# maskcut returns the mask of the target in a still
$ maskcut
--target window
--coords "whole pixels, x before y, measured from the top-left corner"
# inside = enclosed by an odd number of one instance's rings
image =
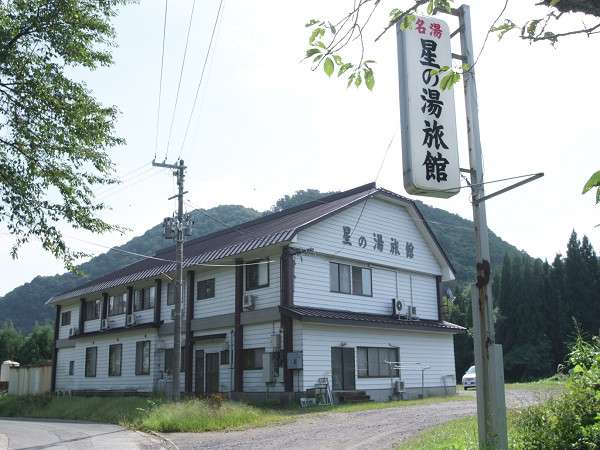
[[[109,346],[109,363],[108,376],[121,376],[122,354],[122,344],[114,344]]]
[[[109,297],[108,312],[108,316],[113,316],[123,314],[126,312],[127,294],[123,293],[118,295]]]
[[[246,266],[246,290],[251,290],[260,288],[265,287],[269,285],[269,260],[257,260],[250,263]]]
[[[357,352],[357,372],[359,378],[378,377],[385,377],[398,376],[398,371],[394,369],[393,370],[391,365],[386,363],[386,361],[393,362],[399,362],[399,349],[387,347],[380,348],[374,347],[358,347]]]
[[[71,323],[71,311],[66,311],[68,312],[63,312],[61,315],[61,325],[63,326],[72,324]]]
[[[243,349],[243,366],[244,370],[257,370],[263,368],[263,364],[262,360],[265,349],[263,348],[257,348],[253,349]]]
[[[223,365],[228,365],[229,363],[229,351],[228,349],[226,350],[222,350],[220,353],[220,364]]]
[[[85,321],[100,319],[100,314],[102,301],[99,299],[92,301],[86,302],[85,307]]]
[[[154,307],[156,292],[156,288],[153,286],[145,288],[139,289],[134,290],[133,295],[133,310],[138,311],[150,309]]]
[[[353,266],[352,267],[352,294],[357,295],[371,296],[372,294],[371,269]]]
[[[171,282],[167,284],[167,305],[174,305],[175,301],[175,284]]]
[[[75,361],[69,361],[69,365],[68,374],[69,376],[73,376],[74,374],[74,367]]]
[[[149,375],[150,371],[150,341],[142,341],[136,343],[136,366],[135,371],[136,375]]]
[[[332,262],[330,264],[330,289],[332,292],[347,293],[351,293],[355,295],[372,296],[372,273],[371,269]]]
[[[197,300],[209,299],[215,297],[215,278],[210,279],[198,281],[197,286]]]
[[[97,353],[97,347],[86,347],[85,364],[85,377],[96,377]]]
[[[166,349],[164,353],[164,371],[166,375],[172,375],[173,361],[174,353],[173,349]],[[184,372],[185,368],[185,347],[181,347],[180,360],[180,372]]]

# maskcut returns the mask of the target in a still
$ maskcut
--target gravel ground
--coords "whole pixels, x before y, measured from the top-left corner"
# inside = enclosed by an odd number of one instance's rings
[[[281,450],[304,449],[383,449],[392,448],[402,441],[417,434],[426,428],[458,418],[476,414],[474,392],[460,395],[473,395],[473,401],[452,401],[426,405],[384,409],[350,413],[336,413],[308,414],[291,423],[231,432],[187,433],[174,433],[164,435],[181,449],[258,449],[263,450],[274,449]],[[507,406],[511,408],[526,406],[543,400],[550,394],[521,390],[507,392]]]

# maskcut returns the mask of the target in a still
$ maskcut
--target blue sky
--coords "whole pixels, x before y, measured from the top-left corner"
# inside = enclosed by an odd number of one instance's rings
[[[305,188],[342,190],[373,181],[391,137],[396,135],[377,184],[403,195],[395,37],[393,29],[376,46],[368,41],[370,58],[377,60],[375,91],[347,89],[342,81],[331,79],[301,63],[308,35],[303,23],[314,17],[337,17],[350,6],[350,1],[323,2],[308,0],[300,2],[224,0],[224,9],[185,147],[181,145],[219,0],[197,0],[185,71],[169,151],[170,161],[180,153],[189,167],[186,182],[189,203],[205,209],[220,204],[240,204],[262,210],[271,206],[280,196]],[[580,196],[582,186],[592,172],[600,168],[597,134],[600,93],[595,82],[600,63],[595,57],[599,38],[576,37],[563,40],[555,50],[545,42],[534,46],[509,35],[500,43],[491,35],[477,69],[481,130],[487,181],[543,170],[545,178],[489,201],[487,206],[489,226],[501,237],[534,256],[551,259],[563,250],[572,228],[587,236],[600,249],[600,208],[595,208],[593,195]],[[118,35],[114,66],[92,72],[75,72],[103,102],[119,107],[118,132],[128,143],[110,152],[119,173],[126,175],[122,187],[110,189],[100,188],[97,195],[112,207],[102,217],[130,229],[125,235],[94,236],[64,228],[72,247],[96,254],[140,234],[172,213],[173,178],[168,171],[149,168],[154,155],[162,25],[163,0],[147,0],[124,8],[114,22]],[[170,0],[166,40],[166,52],[158,156],[164,157],[192,0]],[[8,254],[11,238],[0,233],[0,267],[5,278],[0,295],[36,276],[63,272],[62,265],[34,243],[23,248],[15,261]],[[499,0],[471,1],[475,46],[479,50],[487,29],[505,2]],[[422,198],[425,202],[471,219],[470,195],[465,191],[448,200]],[[459,87],[455,90],[462,166],[468,165],[462,91]],[[540,16],[530,1],[509,8],[511,18]],[[379,30],[385,22],[384,14],[374,20],[373,32]],[[382,12],[399,5],[382,3]],[[580,18],[571,19],[578,27]]]

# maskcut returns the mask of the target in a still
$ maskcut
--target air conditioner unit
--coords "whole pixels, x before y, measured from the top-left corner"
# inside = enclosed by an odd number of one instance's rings
[[[100,328],[103,329],[101,330],[110,328],[109,323],[110,322],[106,319],[102,319],[101,321],[101,325]]]
[[[130,326],[135,325],[136,321],[135,315],[133,314],[128,314],[126,317],[126,326]]]
[[[79,334],[79,329],[74,327],[69,329],[69,337],[71,337],[75,336]]]
[[[398,394],[401,393],[403,393],[405,390],[405,385],[404,381],[400,380],[396,380],[394,383],[394,392]]]
[[[419,318],[417,314],[417,310],[415,306],[408,306],[408,318],[413,320],[417,320]]]
[[[397,318],[400,318],[401,315],[406,315],[406,311],[402,308],[404,308],[403,302],[399,299],[392,299],[392,309],[393,313],[392,315]]]
[[[257,296],[249,294],[245,294],[243,300],[243,306],[245,310],[254,310],[257,297]]]

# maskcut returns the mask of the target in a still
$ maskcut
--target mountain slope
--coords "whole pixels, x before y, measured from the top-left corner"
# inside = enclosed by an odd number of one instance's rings
[[[23,331],[29,331],[37,321],[39,323],[55,319],[53,308],[44,306],[44,302],[51,296],[71,289],[87,281],[135,262],[139,258],[113,250],[93,258],[79,267],[87,275],[83,277],[68,273],[52,276],[36,277],[30,282],[16,288],[0,299],[0,319],[11,320],[17,328]],[[448,255],[456,271],[458,284],[462,284],[471,281],[474,277],[474,264],[475,258],[473,222],[451,213],[416,202]],[[208,210],[204,213],[197,210],[193,212],[195,221],[193,237],[201,236],[224,228],[224,223],[232,226],[258,217],[268,212],[261,212],[238,205],[222,205]],[[119,249],[150,255],[169,244],[162,236],[162,225],[156,225],[140,236],[133,238]],[[327,195],[316,190],[297,191],[293,196],[286,195],[277,201],[271,211],[277,211]],[[490,242],[492,258],[492,267],[500,267],[505,253],[512,255],[520,253],[518,249],[504,241],[494,234],[490,232]]]

